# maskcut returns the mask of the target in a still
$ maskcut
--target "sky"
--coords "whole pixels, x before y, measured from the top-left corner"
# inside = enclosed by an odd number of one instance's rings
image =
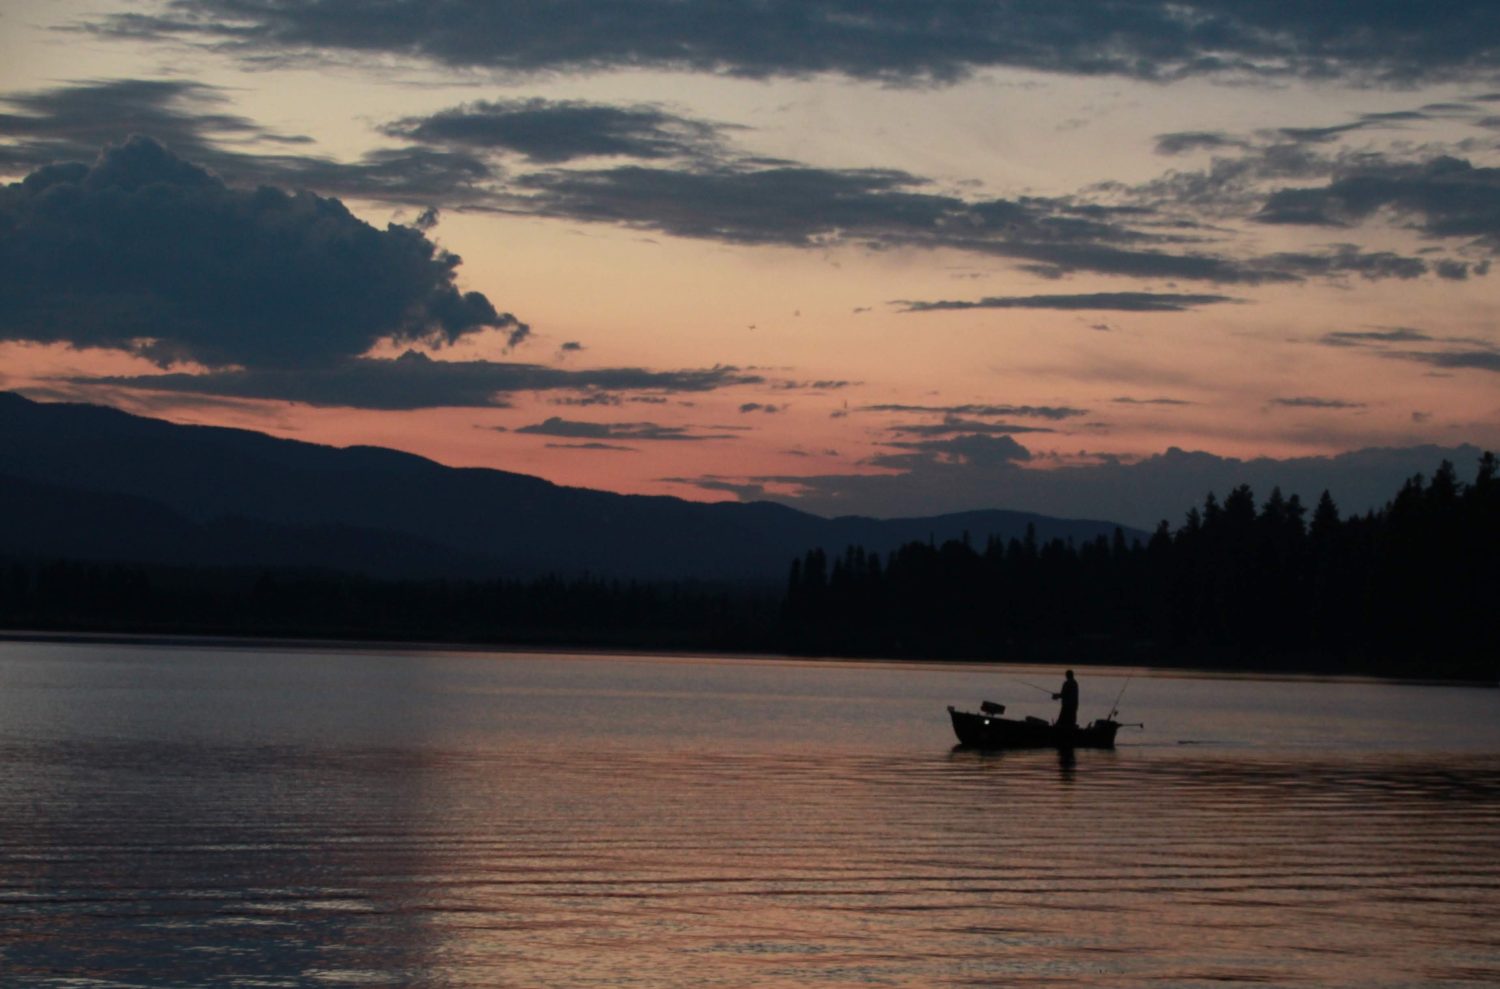
[[[1149,526],[1239,482],[1335,497],[1356,510],[1448,456],[1467,478],[1479,451],[1500,445],[1500,9],[1490,2],[1302,4],[1127,0],[1106,3],[804,0],[583,2],[279,0],[0,0],[0,386],[41,400],[95,402],[181,422],[231,425],[319,443],[391,445],[452,465],[503,468],[571,485],[708,500],[772,499],[821,514],[914,515],[1009,507]]]

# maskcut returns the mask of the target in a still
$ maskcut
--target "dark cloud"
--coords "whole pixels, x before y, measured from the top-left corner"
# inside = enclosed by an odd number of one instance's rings
[[[1441,156],[1417,160],[1410,148],[1398,154],[1356,149],[1323,150],[1313,146],[1315,133],[1330,138],[1361,127],[1388,126],[1392,117],[1430,119],[1429,111],[1401,111],[1325,128],[1276,130],[1268,140],[1246,140],[1202,170],[1175,171],[1135,187],[1105,182],[1095,192],[1161,215],[1231,223],[1248,218],[1262,223],[1352,229],[1382,215],[1399,218],[1430,238],[1464,238],[1492,251],[1500,247],[1500,169],[1478,168],[1463,159]],[[1454,281],[1489,273],[1488,259],[1412,257],[1388,251],[1365,251],[1352,244],[1336,244],[1322,250],[1279,253],[1244,259],[1223,283],[1283,280],[1338,279],[1353,275],[1371,279],[1407,279],[1430,275]]]
[[[897,301],[904,313],[978,309],[1022,309],[1099,310],[1145,312],[1180,312],[1211,304],[1240,301],[1225,295],[1137,292],[1101,292],[1067,295],[1043,295],[992,297],[971,301]]]
[[[767,489],[764,484],[756,482],[740,482],[710,477],[693,478],[679,477],[665,477],[658,479],[665,483],[684,484],[707,491],[724,492],[736,495],[742,501],[759,501],[767,498]]]
[[[0,102],[17,112],[0,114],[0,172],[22,173],[57,162],[93,160],[102,146],[123,143],[134,135],[148,135],[181,156],[210,169],[232,185],[265,184],[312,189],[322,193],[428,207],[412,225],[425,232],[439,217],[432,204],[460,205],[489,198],[500,173],[480,155],[458,149],[427,147],[376,150],[351,163],[291,150],[311,143],[309,138],[272,132],[241,116],[223,112],[227,91],[190,80],[88,80],[45,90],[8,94]]]
[[[485,361],[437,361],[414,351],[393,360],[362,358],[315,366],[234,370],[200,374],[173,374],[77,379],[75,384],[112,386],[173,393],[291,401],[317,406],[399,410],[448,407],[506,407],[509,394],[526,391],[580,390],[587,399],[595,389],[682,392],[700,392],[737,384],[759,384],[761,379],[729,367],[676,371],[653,371],[636,368],[569,370],[534,364]]]
[[[842,389],[856,384],[856,382],[840,379],[821,379],[804,381],[785,380],[774,382],[772,387],[781,390],[797,390],[832,391]]]
[[[1344,410],[1366,408],[1366,403],[1356,402],[1312,396],[1274,397],[1268,403],[1273,406],[1306,409]]]
[[[1204,223],[1255,215],[1266,221],[1322,220],[1314,206],[1279,200],[1270,183],[1324,179],[1340,166],[1336,157],[1289,142],[1242,148],[1239,157],[1219,157],[1203,172],[1177,172],[1135,188],[1105,184],[1074,196],[977,199],[900,170],[818,168],[737,153],[720,142],[725,128],[651,107],[533,101],[477,103],[387,125],[386,132],[409,146],[374,150],[350,162],[296,152],[275,143],[291,141],[222,111],[223,91],[188,82],[145,84],[123,81],[79,84],[9,98],[19,113],[0,116],[0,170],[83,156],[103,137],[124,137],[129,119],[170,136],[231,184],[265,183],[420,208],[417,229],[430,229],[438,206],[615,225],[728,244],[831,248],[953,250],[1011,260],[1024,270],[1049,279],[1080,273],[1238,285],[1288,283],[1358,274],[1368,278],[1459,277],[1484,273],[1484,264],[1451,258],[1429,260],[1347,248],[1256,257],[1232,257],[1229,229]],[[1176,311],[1228,297],[1166,293],[1124,292],[1022,297],[1015,300],[914,304],[914,308],[983,307]],[[555,167],[585,154],[593,158],[611,149],[634,160],[612,167]],[[530,156],[543,167],[510,173],[497,162],[505,155]],[[1316,188],[1279,191],[1315,195]]]
[[[1492,249],[1500,249],[1500,167],[1477,167],[1465,159],[1443,156],[1416,164],[1378,162],[1347,170],[1322,187],[1283,189],[1271,194],[1255,218],[1261,222],[1346,227],[1357,225],[1384,211],[1409,220],[1419,231],[1433,238],[1470,238],[1484,242]]]
[[[585,407],[597,406],[602,407],[617,407],[624,403],[624,397],[610,392],[591,391],[581,395],[556,397],[548,400],[549,404],[562,406]]]
[[[58,159],[90,157],[98,140],[125,138],[131,121],[171,139],[231,184],[264,183],[420,208],[415,227],[429,230],[440,206],[610,224],[729,244],[882,249],[948,249],[1012,260],[1024,270],[1052,279],[1083,271],[1116,276],[1248,285],[1337,277],[1356,269],[1368,278],[1482,274],[1481,266],[1453,259],[1429,260],[1344,251],[1235,258],[1213,246],[1229,234],[1203,227],[1204,218],[1243,217],[1266,205],[1268,181],[1327,177],[1334,159],[1290,144],[1252,149],[1199,173],[1176,173],[1139,187],[1102,186],[1078,196],[983,199],[960,195],[919,176],[898,170],[817,168],[741,154],[721,144],[723,127],[650,107],[532,101],[477,103],[387,125],[387,134],[411,143],[344,161],[289,150],[286,138],[222,111],[224,91],[194,83],[87,82],[8,98],[17,113],[0,116],[0,168],[33,168]],[[1104,293],[1037,297],[996,306],[1161,311],[1191,307],[1164,293]],[[592,158],[611,149],[634,160],[612,168],[555,167],[587,153]],[[498,155],[534,157],[543,167],[511,174],[498,164]],[[1284,203],[1261,218],[1289,220],[1292,207]]]
[[[555,164],[590,157],[621,157],[650,160],[705,156],[717,150],[723,127],[684,117],[650,105],[618,106],[577,101],[527,100],[470,103],[422,117],[403,118],[381,128],[386,134],[422,144],[519,154],[531,162]]]
[[[1342,124],[1319,127],[1286,127],[1278,129],[1279,137],[1294,143],[1310,143],[1315,144],[1332,142],[1347,133],[1383,123],[1388,118],[1364,119]]]
[[[546,421],[514,429],[516,433],[601,441],[610,440],[655,441],[699,441],[736,439],[734,435],[722,434],[695,433],[689,426],[665,426],[647,422],[603,423],[569,420],[550,416]]]
[[[0,103],[16,112],[0,113],[0,137],[8,142],[0,150],[0,167],[24,170],[59,161],[92,161],[102,146],[121,143],[132,134],[149,134],[189,158],[218,167],[218,142],[264,141],[291,146],[308,143],[309,138],[276,134],[243,117],[222,111],[227,101],[219,89],[186,80],[155,80],[127,79],[89,81],[47,90],[6,94]]]
[[[1419,363],[1447,370],[1477,370],[1500,374],[1500,349],[1492,348],[1479,349],[1436,351],[1390,351],[1383,353],[1385,357]]]
[[[1316,341],[1325,346],[1347,348],[1353,347],[1366,348],[1384,358],[1421,364],[1445,370],[1473,370],[1500,372],[1500,347],[1484,339],[1453,337],[1439,337],[1407,326],[1379,330],[1330,332]],[[1420,351],[1404,345],[1429,345]],[[1434,345],[1443,349],[1430,349]]]
[[[1426,260],[1385,251],[1366,251],[1353,244],[1337,244],[1320,253],[1308,252],[1283,252],[1268,256],[1260,262],[1271,270],[1275,270],[1296,278],[1338,278],[1348,275],[1356,275],[1368,280],[1397,279],[1408,280],[1418,278],[1432,271],[1432,265]]]
[[[816,246],[842,241],[903,243],[920,237],[937,237],[949,220],[957,220],[966,208],[961,199],[920,191],[926,181],[904,172],[873,169],[836,170],[785,166],[772,167],[724,166],[706,169],[649,168],[633,165],[594,170],[556,170],[529,175],[518,181],[530,194],[521,205],[544,215],[645,227],[680,236],[738,243]]]
[[[742,403],[739,407],[739,412],[742,414],[757,413],[774,414],[781,412],[786,407],[783,405],[755,402]]]
[[[1205,251],[1200,236],[1175,231],[1149,208],[1092,205],[1061,196],[972,201],[934,189],[931,182],[906,172],[886,169],[827,169],[743,159],[689,167],[622,166],[600,169],[552,169],[516,177],[500,209],[562,219],[613,224],[733,244],[823,248],[836,247],[950,249],[1017,260],[1024,269],[1051,278],[1079,272],[1245,284],[1300,281],[1305,276],[1280,261],[1235,260]]]
[[[1007,468],[1031,459],[1030,451],[1007,435],[991,436],[970,433],[947,438],[915,441],[894,441],[883,444],[904,452],[876,455],[867,461],[868,465],[912,472],[933,471],[946,472],[955,468],[992,468],[999,466]]]
[[[1404,448],[1372,448],[1329,457],[1241,460],[1175,449],[1131,463],[1101,457],[1097,463],[1033,469],[1001,457],[966,460],[934,451],[897,454],[880,462],[886,473],[704,479],[716,491],[735,491],[735,486],[793,488],[797,494],[767,492],[760,496],[822,515],[858,513],[887,518],[1002,506],[1060,517],[1106,519],[1148,530],[1163,518],[1179,525],[1189,508],[1201,506],[1206,493],[1223,494],[1240,484],[1249,484],[1261,499],[1278,485],[1285,494],[1297,493],[1309,505],[1327,488],[1345,513],[1360,512],[1384,504],[1409,476],[1429,472],[1446,458],[1463,470],[1477,462],[1481,451],[1474,446]]]
[[[1044,0],[909,0],[872,5],[858,0],[768,0],[752,5],[699,3],[687,8],[669,0],[623,0],[605,5],[579,0],[535,4],[511,0],[390,0],[374,6],[360,0],[172,0],[151,11],[105,16],[87,26],[91,31],[124,37],[189,39],[263,62],[327,52],[413,57],[458,67],[523,72],[660,68],[761,77],[831,73],[890,81],[948,81],[991,66],[1153,79],[1201,75],[1338,78],[1364,83],[1491,76],[1500,45],[1494,8],[1484,0],[1418,5],[1246,4],[1231,0],[1126,0],[1106,5],[1057,3]]]
[[[1189,401],[1164,397],[1159,397],[1147,399],[1142,399],[1125,396],[1110,399],[1114,404],[1137,405],[1172,406],[1183,406],[1197,404]]]
[[[461,293],[454,281],[460,258],[441,250],[416,229],[392,224],[382,231],[356,218],[338,200],[270,188],[239,190],[146,137],[104,150],[93,165],[69,164],[44,167],[0,192],[0,338],[126,349],[165,362],[188,359],[214,366],[278,367],[343,360],[363,353],[380,340],[446,344],[485,328],[507,331],[513,344],[525,337],[528,328],[478,292]]]

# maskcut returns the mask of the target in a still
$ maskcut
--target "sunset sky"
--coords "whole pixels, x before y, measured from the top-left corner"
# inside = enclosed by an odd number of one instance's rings
[[[1337,486],[1343,468],[1379,462],[1399,474],[1500,443],[1500,13],[1495,3],[1248,4],[1217,0],[1111,3],[788,0],[758,2],[322,0],[0,0],[0,180],[0,286],[0,387],[41,399],[97,402],[178,421],[234,425],[315,442],[396,446],[449,464],[497,467],[575,485],[703,499],[770,497],[820,513],[915,514],[999,506],[1148,524],[1234,474],[1228,459],[1263,459],[1245,478]]]

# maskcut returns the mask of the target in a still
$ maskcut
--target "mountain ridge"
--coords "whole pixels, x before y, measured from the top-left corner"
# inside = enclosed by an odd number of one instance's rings
[[[176,424],[101,406],[40,402],[0,391],[0,483],[16,486],[11,498],[18,505],[41,496],[34,486],[51,488],[96,535],[95,558],[112,559],[125,549],[141,552],[141,540],[111,539],[109,527],[96,525],[98,514],[125,510],[108,496],[124,496],[169,513],[156,519],[188,559],[224,553],[223,565],[278,565],[277,546],[285,565],[307,565],[389,576],[532,576],[549,573],[648,579],[696,578],[764,581],[783,578],[792,559],[815,547],[838,553],[849,544],[883,553],[914,540],[1014,538],[1034,524],[1039,538],[1089,539],[1114,533],[1116,524],[993,509],[914,518],[820,517],[770,502],[703,503],[662,495],[623,494],[554,484],[542,478],[493,468],[449,467],[416,454],[370,445],[339,447],[271,436],[235,427]],[[45,554],[48,536],[19,512],[0,526],[0,552]],[[261,541],[227,538],[225,528],[259,526]],[[59,534],[66,522],[52,513],[55,544],[80,549]],[[309,551],[314,532],[326,543],[323,557]],[[1131,538],[1145,534],[1122,526]]]

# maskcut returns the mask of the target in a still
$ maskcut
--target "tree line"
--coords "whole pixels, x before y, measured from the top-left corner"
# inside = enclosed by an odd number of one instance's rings
[[[1086,662],[1097,661],[1303,668],[1493,678],[1498,668],[1493,608],[1500,597],[1500,482],[1495,455],[1486,452],[1471,483],[1461,483],[1453,465],[1445,461],[1430,478],[1410,478],[1383,509],[1344,517],[1326,490],[1310,511],[1298,496],[1275,490],[1261,503],[1248,485],[1208,498],[1175,529],[1164,520],[1148,540],[1127,540],[1121,532],[1080,544],[1022,539],[909,544],[884,557],[851,546],[835,557],[814,549],[791,565],[782,620],[788,649],[799,652]]]
[[[883,556],[859,547],[811,550],[791,563],[786,587],[549,577],[526,580],[388,580],[332,572],[214,569],[20,559],[0,563],[0,628],[41,630],[333,638],[624,648],[778,652],[818,655],[1313,669],[1496,679],[1495,623],[1489,611],[1500,596],[1500,468],[1488,452],[1467,484],[1446,461],[1430,478],[1412,477],[1383,509],[1344,516],[1326,491],[1313,507],[1275,489],[1261,502],[1247,485],[1207,499],[1174,528],[1164,521],[1148,539],[1038,540],[1033,529],[1017,540],[913,542]]]
[[[776,591],[694,581],[656,582],[610,580],[592,577],[478,580],[407,580],[374,578],[329,571],[148,566],[70,561],[14,561],[0,567],[0,627],[20,630],[372,640],[419,642],[743,651],[773,649],[779,601]]]

